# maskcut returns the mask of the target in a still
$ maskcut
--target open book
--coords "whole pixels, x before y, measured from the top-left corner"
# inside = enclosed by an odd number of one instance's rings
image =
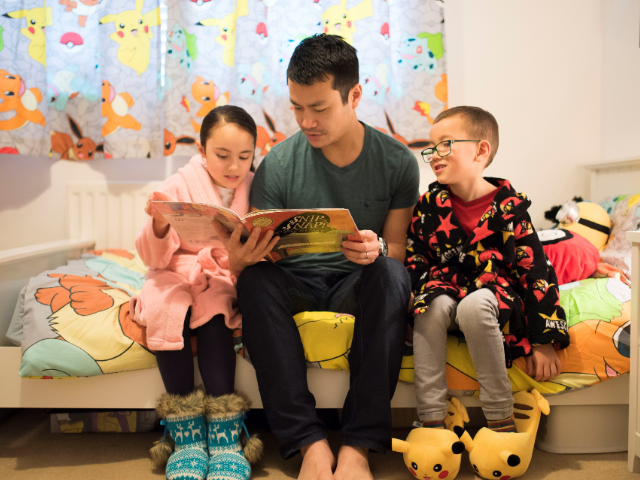
[[[274,262],[283,258],[310,253],[340,252],[344,240],[363,242],[350,212],[346,209],[318,209],[262,210],[249,213],[241,218],[234,211],[220,206],[185,202],[153,202],[154,207],[158,210],[186,243],[194,247],[205,247],[218,238],[211,221],[216,220],[231,233],[240,222],[245,226],[242,234],[243,242],[257,226],[261,228],[260,239],[270,230],[274,230],[274,237],[279,236],[280,240],[266,258]]]

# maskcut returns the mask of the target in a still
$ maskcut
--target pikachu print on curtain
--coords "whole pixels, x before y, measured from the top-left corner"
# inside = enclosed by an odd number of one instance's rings
[[[364,98],[357,110],[360,119],[415,149],[424,148],[433,119],[448,106],[444,42],[444,17],[441,2],[434,0],[178,0],[168,0],[168,31],[164,98],[165,124],[165,154],[194,154],[202,119],[212,108],[229,103],[243,107],[252,115],[258,126],[257,156],[262,157],[275,145],[298,130],[289,102],[286,70],[295,47],[306,37],[319,33],[340,35],[358,50],[361,83],[364,91]]]
[[[423,148],[434,118],[448,106],[443,8],[439,0],[3,0],[0,10],[0,153],[48,155],[55,159],[78,160],[156,157],[164,155],[194,155],[203,117],[218,105],[233,104],[247,109],[258,125],[257,157],[264,157],[271,148],[298,130],[289,102],[286,70],[294,49],[305,37],[320,33],[340,35],[357,49],[364,97],[357,110],[360,119],[416,150]]]
[[[161,130],[162,110],[156,92],[159,81],[160,57],[160,25],[159,0],[4,0],[0,5],[0,30],[2,37],[0,53],[0,99],[0,153],[15,153],[81,161],[103,158],[135,158],[161,156],[162,140]]]

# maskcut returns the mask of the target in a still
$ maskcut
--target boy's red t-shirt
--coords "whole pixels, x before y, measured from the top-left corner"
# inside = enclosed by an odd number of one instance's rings
[[[461,224],[466,234],[469,235],[477,226],[483,214],[491,204],[499,188],[496,188],[495,190],[484,196],[470,202],[465,202],[459,197],[452,193],[449,188],[449,192],[452,202],[452,206],[454,214]]]

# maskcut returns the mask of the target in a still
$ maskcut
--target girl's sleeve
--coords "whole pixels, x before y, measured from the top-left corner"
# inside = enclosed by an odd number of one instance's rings
[[[425,242],[423,229],[424,225],[423,209],[427,206],[423,195],[418,202],[414,209],[411,223],[408,228],[407,235],[407,244],[405,266],[409,273],[411,279],[412,289],[415,292],[419,291],[421,286],[429,281],[429,274],[430,268],[428,247]]]
[[[169,226],[168,230],[163,238],[156,237],[153,228],[153,217],[150,217],[136,237],[135,240],[135,247],[141,258],[148,267],[158,269],[166,268],[175,252],[180,248],[180,239],[173,227]]]
[[[554,344],[557,349],[566,348],[569,344],[569,336],[565,313],[560,303],[557,275],[548,261],[537,233],[531,224],[530,216],[526,214],[520,220],[520,224],[525,223],[529,228],[519,228],[515,234],[516,258],[516,269],[520,285],[523,290],[523,298],[527,319],[528,340],[532,346],[548,344]]]
[[[175,252],[180,248],[181,242],[177,233],[170,225],[164,237],[160,238],[156,237],[153,228],[153,217],[150,217],[136,237],[135,240],[135,247],[144,263],[149,267],[159,269],[166,268]],[[184,194],[180,196],[180,186],[176,174],[165,181],[157,190],[167,195],[171,198],[176,199],[184,198]],[[183,201],[190,201],[189,198]]]

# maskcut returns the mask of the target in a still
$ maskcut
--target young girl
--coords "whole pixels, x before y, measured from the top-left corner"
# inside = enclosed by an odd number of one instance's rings
[[[215,469],[216,478],[228,478],[241,472],[245,479],[250,477],[249,461],[257,460],[262,444],[257,438],[245,439],[244,456],[239,436],[243,427],[243,413],[249,409],[249,400],[241,394],[234,394],[235,354],[231,330],[241,328],[241,318],[236,305],[236,277],[229,272],[228,253],[221,241],[212,241],[209,247],[195,248],[183,243],[176,232],[153,206],[152,201],[181,201],[223,205],[243,217],[249,209],[249,191],[253,175],[251,171],[257,134],[255,122],[247,112],[236,106],[223,106],[212,110],[203,120],[198,147],[199,153],[148,197],[146,211],[151,216],[136,238],[135,243],[138,252],[149,268],[141,294],[131,300],[132,319],[147,327],[148,346],[155,351],[160,372],[166,391],[158,401],[157,409],[175,446],[175,452],[171,455],[171,443],[163,439],[150,450],[156,465],[166,464],[167,479],[182,478],[206,479],[209,470]],[[269,235],[256,245],[257,238],[250,238],[245,247],[254,246],[250,253],[261,259],[274,247]],[[194,390],[194,369],[191,337],[197,337],[197,357],[205,392]]]

